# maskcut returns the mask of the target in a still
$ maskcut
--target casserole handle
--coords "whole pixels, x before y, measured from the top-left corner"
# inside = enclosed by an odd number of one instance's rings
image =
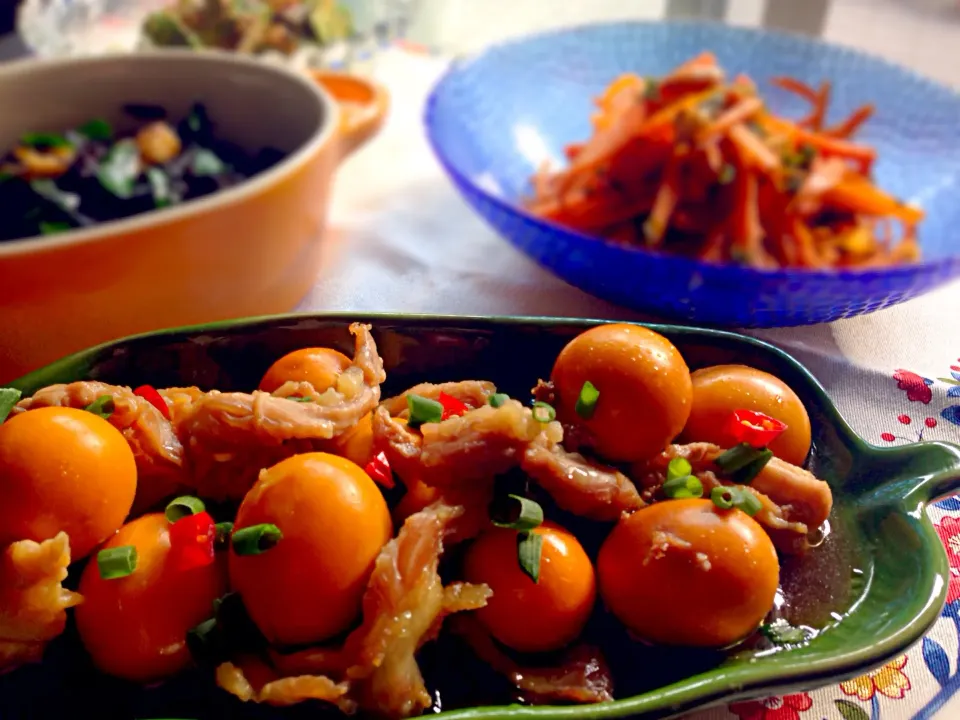
[[[389,105],[389,94],[385,87],[375,82],[352,74],[323,70],[315,70],[310,72],[314,79],[339,104],[341,120],[339,129],[340,155],[341,159],[346,157],[368,141],[379,131],[386,117]]]

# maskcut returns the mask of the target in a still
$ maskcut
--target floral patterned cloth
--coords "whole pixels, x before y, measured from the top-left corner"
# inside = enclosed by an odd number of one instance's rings
[[[421,108],[427,91],[446,64],[442,58],[395,50],[382,56],[376,72],[394,96],[391,116],[380,137],[341,169],[332,209],[333,230],[325,239],[326,264],[312,292],[302,302],[300,310],[392,311],[471,315],[544,315],[638,319],[635,315],[587,296],[545,272],[494,235],[461,202],[433,158],[423,138]],[[960,300],[960,286],[954,285],[916,301],[867,316],[826,325],[760,332],[759,336],[784,348],[812,370],[855,430],[864,438],[878,445],[912,443],[924,438],[960,442]],[[958,664],[960,613],[960,498],[950,498],[929,510],[947,547],[952,571],[948,605],[930,634],[903,656],[865,677],[813,691],[712,709],[693,714],[688,720],[899,720],[903,718],[960,718],[960,705],[942,709],[960,687]]]

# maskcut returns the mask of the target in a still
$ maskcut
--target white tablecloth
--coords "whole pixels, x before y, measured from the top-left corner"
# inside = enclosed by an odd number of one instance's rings
[[[344,164],[337,182],[323,270],[299,310],[399,311],[466,315],[521,314],[633,319],[639,316],[588,296],[550,275],[495,235],[458,197],[429,151],[422,129],[421,109],[427,90],[446,64],[442,59],[396,51],[378,61],[377,77],[392,91],[394,106],[381,136]],[[758,332],[759,336],[787,349],[809,365],[857,431],[876,444],[913,442],[924,432],[926,437],[960,441],[960,399],[947,395],[955,385],[936,378],[960,378],[960,285],[954,285],[929,296],[876,314],[826,325]],[[928,717],[952,694],[916,647],[907,658],[859,682],[757,704],[708,711],[697,719],[786,720],[855,720]],[[955,659],[958,645],[956,624],[944,617],[930,640]],[[960,553],[960,522],[949,517],[960,512],[938,508],[931,511],[941,524],[945,540]],[[960,705],[940,710],[939,718],[960,718]],[[952,660],[949,673],[957,673],[957,661]],[[960,554],[950,556],[960,568]]]

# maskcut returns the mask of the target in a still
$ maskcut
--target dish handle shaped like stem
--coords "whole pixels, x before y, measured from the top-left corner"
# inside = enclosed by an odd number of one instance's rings
[[[861,468],[860,477],[874,487],[870,493],[877,499],[885,498],[891,501],[903,503],[910,508],[920,508],[949,496],[960,493],[960,446],[950,443],[938,441],[928,441],[918,443],[872,450],[867,466]],[[892,479],[881,485],[874,484],[877,477],[887,477]]]
[[[930,441],[917,444],[915,448],[920,455],[920,462],[929,469],[920,479],[917,490],[928,503],[934,502],[956,494],[960,493],[960,445],[939,441]]]
[[[339,104],[341,117],[338,131],[339,137],[341,159],[346,158],[375,135],[384,123],[389,107],[389,93],[381,84],[349,74],[322,70],[310,71],[311,76]]]

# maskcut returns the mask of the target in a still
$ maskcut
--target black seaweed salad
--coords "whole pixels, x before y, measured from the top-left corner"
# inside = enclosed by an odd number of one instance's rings
[[[130,104],[122,108],[138,125],[134,132],[118,133],[105,119],[95,119],[62,133],[36,132],[26,133],[0,163],[0,242],[57,233],[131,216],[195,199],[236,185],[278,163],[285,154],[271,147],[252,152],[219,138],[203,104],[195,104],[187,116],[175,123],[168,120],[165,109],[152,105]]]

